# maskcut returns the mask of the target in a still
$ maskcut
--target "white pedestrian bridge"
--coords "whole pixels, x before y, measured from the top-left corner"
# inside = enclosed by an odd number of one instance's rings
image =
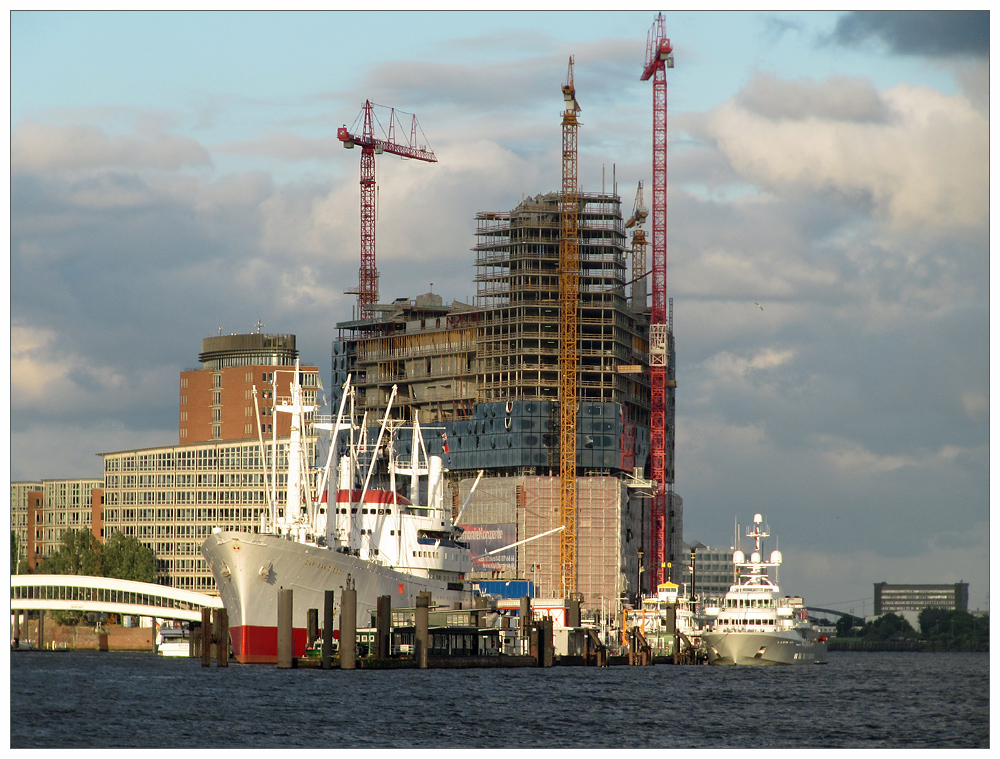
[[[26,610],[67,610],[89,612],[100,612],[190,621],[201,621],[203,608],[220,609],[224,607],[220,598],[203,593],[147,583],[103,577],[74,575],[12,575],[11,580],[11,611]]]

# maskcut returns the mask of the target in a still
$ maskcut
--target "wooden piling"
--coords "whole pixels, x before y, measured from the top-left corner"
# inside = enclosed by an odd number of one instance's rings
[[[322,647],[321,665],[323,669],[330,669],[332,665],[333,625],[334,590],[324,590],[323,642]]]
[[[553,666],[554,660],[553,629],[553,621],[550,617],[539,621],[540,641],[539,646],[541,655],[540,657],[539,666],[548,667]]]
[[[567,598],[565,601],[566,627],[573,628],[577,628],[581,626],[580,600],[576,598]]]
[[[352,588],[344,588],[342,592],[340,622],[340,669],[356,669],[356,627],[357,623],[356,600],[356,590]]]
[[[294,662],[293,637],[292,633],[293,621],[293,590],[281,588],[278,592],[277,627],[277,668],[293,668]]]
[[[377,598],[376,626],[377,642],[377,658],[382,659],[390,659],[391,651],[391,596],[385,595]]]
[[[202,620],[201,625],[201,653],[202,667],[211,667],[211,661],[212,629],[211,610],[209,607],[203,607],[201,611]]]
[[[415,619],[415,656],[418,669],[426,669],[428,665],[429,641],[428,623],[429,615],[430,593],[421,590],[416,600]]]
[[[216,667],[228,667],[229,659],[229,638],[228,613],[226,608],[216,610],[215,614],[218,632],[216,639]]]
[[[319,614],[318,609],[313,608],[307,610],[307,627],[306,646],[311,647],[315,642],[319,635]]]

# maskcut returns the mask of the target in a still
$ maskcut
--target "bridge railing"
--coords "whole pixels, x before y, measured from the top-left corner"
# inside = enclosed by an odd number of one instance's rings
[[[202,593],[153,584],[111,578],[75,575],[13,575],[11,579],[11,610],[68,610],[105,612],[196,621],[201,620],[201,608],[224,608],[220,598]]]

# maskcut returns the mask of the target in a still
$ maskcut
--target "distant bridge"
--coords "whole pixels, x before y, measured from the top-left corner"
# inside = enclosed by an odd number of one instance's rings
[[[154,584],[112,578],[75,575],[11,575],[11,611],[28,610],[62,610],[110,613],[189,621],[201,621],[203,608],[220,609],[224,607],[220,598],[202,593]]]
[[[835,615],[839,617],[846,616],[854,617],[856,619],[864,619],[850,612],[845,612],[836,610],[819,608],[811,606],[808,606],[808,610],[811,616],[818,616],[818,613],[833,615]]]

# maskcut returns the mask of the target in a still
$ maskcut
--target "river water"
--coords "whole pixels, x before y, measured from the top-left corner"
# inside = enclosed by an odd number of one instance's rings
[[[989,653],[830,653],[828,665],[748,668],[658,665],[651,667],[443,670],[281,670],[271,665],[231,665],[227,668],[201,668],[200,659],[176,659],[147,654],[84,652],[15,652],[10,660],[11,748],[243,747],[370,748],[779,748],[792,747],[913,748],[989,748]]]

